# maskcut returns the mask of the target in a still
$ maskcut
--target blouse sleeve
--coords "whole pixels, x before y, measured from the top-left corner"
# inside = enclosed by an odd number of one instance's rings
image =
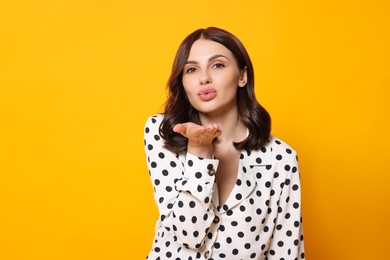
[[[160,220],[165,229],[173,235],[176,240],[188,248],[199,248],[202,244],[213,221],[214,217],[213,205],[211,199],[215,181],[215,174],[218,164],[218,160],[200,158],[189,153],[186,154],[185,162],[179,161],[179,155],[175,154],[163,147],[164,142],[159,133],[159,128],[161,120],[159,116],[149,117],[145,125],[144,140],[147,164],[154,191],[154,198],[159,210]]]
[[[291,155],[281,167],[288,172],[287,177],[284,182],[282,192],[279,203],[278,213],[275,224],[275,228],[267,255],[268,259],[304,259],[305,257],[304,251],[303,234],[301,211],[301,199],[300,176],[296,152],[294,151]]]

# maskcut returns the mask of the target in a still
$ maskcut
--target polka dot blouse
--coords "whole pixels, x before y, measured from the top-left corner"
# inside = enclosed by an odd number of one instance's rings
[[[210,259],[226,259],[230,260],[241,259],[305,259],[302,226],[299,171],[296,153],[292,148],[273,136],[264,148],[255,151],[243,150],[240,156],[237,181],[224,205],[219,205],[218,194],[215,178],[215,174],[218,169],[218,159],[212,159],[200,158],[189,153],[177,154],[171,152],[163,147],[164,141],[159,134],[159,127],[164,115],[156,115],[148,119],[145,126],[144,141],[148,168],[154,191],[154,196],[159,212],[159,218],[156,224],[156,232],[152,248],[148,255],[147,259],[152,260],[173,259],[177,260]]]

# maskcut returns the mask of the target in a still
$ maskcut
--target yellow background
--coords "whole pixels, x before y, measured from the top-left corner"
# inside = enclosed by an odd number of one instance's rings
[[[151,245],[157,213],[144,157],[143,142],[143,126],[147,117],[160,111],[165,98],[165,86],[177,46],[186,35],[199,27],[216,26],[229,30],[241,39],[252,57],[255,68],[258,98],[273,117],[273,133],[293,146],[300,156],[306,253],[309,260],[388,259],[390,181],[390,121],[390,3],[385,0],[348,1],[332,0],[311,1],[295,0],[211,1],[142,1],[64,0],[42,1],[1,0],[0,8],[0,260],[20,259],[104,260],[144,259]]]

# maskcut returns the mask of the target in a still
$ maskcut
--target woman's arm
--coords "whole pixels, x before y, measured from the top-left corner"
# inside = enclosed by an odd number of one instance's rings
[[[276,217],[275,227],[269,249],[267,253],[268,259],[305,259],[304,251],[303,234],[301,211],[301,200],[300,177],[297,156],[294,150],[291,155],[280,165],[280,172],[287,171],[287,177],[284,182],[282,191],[278,205],[279,205],[277,219]]]
[[[145,126],[144,140],[147,163],[154,191],[154,198],[159,210],[161,223],[165,228],[169,232],[183,245],[190,248],[196,248],[200,247],[214,218],[213,206],[211,200],[215,179],[215,174],[218,164],[218,160],[198,157],[190,153],[186,153],[186,157],[184,164],[179,159],[179,155],[173,153],[163,147],[164,141],[159,134],[159,127],[163,116],[156,116],[148,119]]]

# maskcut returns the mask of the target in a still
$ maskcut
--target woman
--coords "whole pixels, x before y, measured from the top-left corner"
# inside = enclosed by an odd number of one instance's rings
[[[177,52],[168,84],[169,94],[164,113],[148,118],[145,127],[145,148],[148,167],[154,190],[154,196],[160,215],[156,225],[156,231],[153,247],[148,256],[149,260],[162,259],[305,259],[304,252],[301,213],[299,169],[295,151],[284,142],[270,135],[270,116],[255,98],[254,85],[254,74],[251,61],[242,43],[230,33],[214,27],[195,31],[185,38]]]

